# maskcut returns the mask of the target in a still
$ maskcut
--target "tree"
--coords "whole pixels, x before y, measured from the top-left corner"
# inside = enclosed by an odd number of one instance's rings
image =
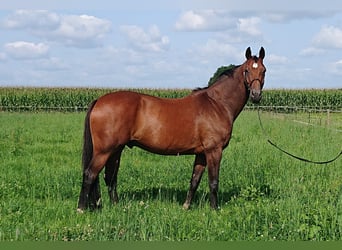
[[[217,69],[213,76],[209,79],[208,86],[210,86],[214,83],[226,72],[236,67],[235,65],[231,64],[228,66],[222,66]]]

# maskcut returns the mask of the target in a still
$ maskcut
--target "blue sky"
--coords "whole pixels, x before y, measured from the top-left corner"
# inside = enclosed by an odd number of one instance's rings
[[[1,4],[0,11],[0,86],[97,87],[124,88],[193,88],[206,86],[208,80],[219,66],[243,63],[245,50],[250,46],[254,54],[258,53],[260,46],[264,47],[267,53],[264,62],[267,68],[265,88],[342,88],[342,6],[341,1],[255,1],[231,1],[227,0],[195,1],[106,1],[56,0],[44,1],[38,0],[26,1],[12,0]]]

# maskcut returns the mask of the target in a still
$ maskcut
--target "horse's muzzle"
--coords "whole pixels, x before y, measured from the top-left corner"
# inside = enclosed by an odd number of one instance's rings
[[[256,89],[252,89],[250,92],[250,98],[252,102],[257,104],[258,103],[259,103],[262,97],[262,93],[261,90]]]

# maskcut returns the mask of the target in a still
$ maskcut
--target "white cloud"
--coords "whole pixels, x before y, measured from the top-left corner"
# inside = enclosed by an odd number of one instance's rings
[[[169,38],[166,36],[161,35],[159,29],[156,25],[152,25],[147,31],[144,31],[141,27],[133,25],[125,25],[120,27],[122,32],[123,32],[128,40],[128,42],[134,46],[134,47],[144,51],[157,52],[159,52],[167,50],[169,46]]]
[[[323,54],[325,50],[323,49],[318,48],[314,47],[310,47],[303,49],[299,54],[299,55],[304,56],[315,56]]]
[[[5,28],[12,29],[26,29],[33,30],[37,29],[42,30],[53,29],[57,28],[60,22],[60,18],[57,14],[44,10],[17,10],[7,17],[2,23]]]
[[[271,22],[283,23],[290,22],[296,20],[310,19],[312,20],[324,18],[333,16],[335,14],[339,12],[335,10],[313,10],[307,9],[305,10],[289,10],[265,12],[262,16],[266,19]]]
[[[289,59],[287,57],[283,56],[276,55],[274,54],[269,54],[271,55],[267,56],[267,62],[271,63],[272,64],[281,64],[281,65],[289,63]]]
[[[62,60],[58,58],[54,57],[50,57],[48,58],[44,58],[38,61],[37,64],[36,69],[40,71],[49,71],[53,72],[57,71],[66,70],[70,69],[66,63]]]
[[[54,31],[48,34],[46,36],[59,40],[68,45],[75,46],[85,47],[92,46],[96,46],[99,41],[111,30],[111,24],[109,21],[97,18],[93,16],[85,15],[79,15],[81,16],[73,15],[68,15],[66,16],[62,16],[60,24],[58,28]]]
[[[331,26],[326,26],[322,28],[321,29],[317,35],[313,38],[313,44],[314,46],[319,48],[336,49],[341,49],[342,47],[342,29],[337,27]]]
[[[333,63],[332,62],[329,68],[331,73],[332,73],[336,75],[342,75],[342,59],[340,60]]]
[[[182,15],[178,21],[176,22],[175,27],[178,30],[195,30],[202,29],[206,28],[206,21],[204,17],[198,14],[193,11],[188,11],[183,14]]]
[[[244,58],[243,53],[235,47],[228,43],[223,43],[219,41],[213,39],[209,39],[205,44],[196,46],[191,50],[191,59],[197,58],[194,60],[204,64],[209,64],[214,62],[216,64],[224,64],[224,65],[232,63],[241,63]]]
[[[252,17],[248,18],[240,18],[239,21],[238,26],[238,30],[252,36],[259,36],[262,34],[258,26],[261,22],[261,19],[258,17]]]
[[[301,50],[299,54],[301,56],[317,56],[322,55],[331,49],[342,49],[342,29],[334,26],[323,26],[319,31],[312,39],[311,44],[310,46]]]
[[[52,0],[48,1],[42,0],[32,0],[28,1],[18,0],[13,0],[9,1],[3,1],[0,8],[3,9],[12,9],[18,6],[23,6],[23,8],[37,8],[65,10],[66,6],[70,9],[92,10],[99,11],[106,9],[111,11],[116,10],[151,11],[170,9],[175,10],[191,8],[202,9],[210,8],[217,9],[230,9],[234,11],[241,11],[245,10],[252,11],[269,11],[284,10],[288,11],[307,10],[307,9],[328,11],[329,10],[342,10],[342,3],[338,0],[330,0],[328,5],[327,3],[320,1],[312,1],[309,5],[307,1],[273,1],[269,0],[259,1],[252,0],[242,1],[231,1],[213,0],[209,1],[201,0],[192,0],[156,1],[154,0],[144,1],[144,3],[138,4],[134,1],[127,0],[125,1],[115,1],[101,0],[93,1],[75,0],[71,1],[67,0]]]
[[[336,10],[327,11],[317,10],[295,10],[290,11],[288,10],[258,11],[245,9],[244,11],[227,8],[223,10],[190,10],[182,13],[176,22],[175,25],[176,30],[181,31],[216,31],[234,29],[238,28],[241,31],[253,36],[257,36],[261,34],[259,27],[258,27],[262,19],[274,23],[284,23],[296,20],[311,19],[311,20],[330,17],[338,13]]]
[[[185,12],[180,16],[175,25],[175,29],[179,31],[212,31],[223,30],[231,28],[236,26],[236,21],[230,16],[229,12],[225,11],[209,10],[205,10],[197,11],[191,10]]]
[[[22,60],[31,59],[43,58],[47,56],[48,54],[49,48],[46,44],[42,43],[38,43],[38,44],[22,41],[16,41],[18,42],[13,42],[5,44],[5,50],[8,55],[13,58]]]
[[[207,42],[205,45],[200,47],[202,51],[205,54],[209,54],[214,55],[214,54],[218,55],[227,56],[238,57],[237,49],[231,45],[229,44],[223,44],[215,40],[211,39],[207,41]]]
[[[2,26],[8,29],[20,29],[25,30],[38,37],[46,39],[53,42],[57,41],[58,42],[68,46],[83,47],[94,47],[101,44],[101,40],[105,35],[111,31],[111,22],[109,21],[92,16],[86,15],[61,15],[53,12],[42,10],[18,10],[8,17],[2,22]]]

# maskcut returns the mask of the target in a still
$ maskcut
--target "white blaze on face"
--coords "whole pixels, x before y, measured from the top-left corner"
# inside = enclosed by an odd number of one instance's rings
[[[252,67],[255,69],[258,68],[258,64],[257,63],[253,63]]]

